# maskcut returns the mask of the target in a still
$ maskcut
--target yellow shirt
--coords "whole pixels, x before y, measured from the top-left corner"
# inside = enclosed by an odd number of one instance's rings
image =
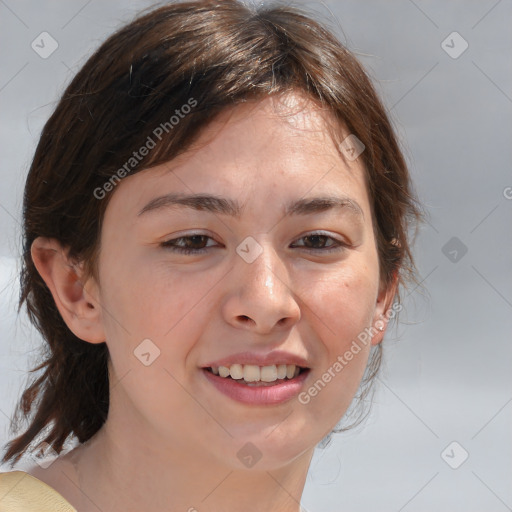
[[[23,471],[12,471],[10,472],[0,473],[0,512],[78,512],[60,494],[51,487],[33,476]]]

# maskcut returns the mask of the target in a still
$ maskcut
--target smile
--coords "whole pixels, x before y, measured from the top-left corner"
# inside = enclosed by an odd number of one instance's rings
[[[218,375],[222,378],[230,378],[234,380],[242,381],[247,384],[254,383],[271,383],[280,380],[286,379],[290,380],[299,375],[302,369],[298,366],[291,364],[285,364],[261,366],[246,364],[233,364],[229,366],[210,367],[209,369],[213,374]]]
[[[222,394],[238,402],[253,405],[273,405],[285,402],[297,396],[304,387],[304,382],[309,375],[310,369],[292,365],[275,365],[263,366],[234,364],[228,367],[224,366],[202,368],[203,373],[209,382]]]

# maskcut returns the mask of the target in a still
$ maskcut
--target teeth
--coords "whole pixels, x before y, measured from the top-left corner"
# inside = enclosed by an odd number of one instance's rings
[[[257,382],[274,382],[279,379],[291,379],[298,376],[300,372],[300,366],[282,364],[265,366],[233,364],[229,367],[224,366],[214,367],[211,368],[212,373],[224,378],[230,377],[236,380],[243,380],[248,383]]]
[[[224,366],[220,366],[218,369],[220,378],[221,377],[229,377],[230,375],[230,369]]]
[[[242,365],[238,364],[233,364],[229,369],[229,373],[233,380],[234,379],[240,379],[244,378],[244,370]]]
[[[261,380],[260,375],[261,377],[260,367],[255,365],[244,365],[243,368],[243,377],[246,382],[256,382]]]
[[[277,367],[274,365],[270,366],[266,366],[261,368],[261,375],[260,380],[264,382],[272,382],[276,380],[277,380]]]

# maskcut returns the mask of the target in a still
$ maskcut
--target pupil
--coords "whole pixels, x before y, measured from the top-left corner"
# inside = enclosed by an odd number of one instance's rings
[[[311,245],[316,245],[315,243],[321,242],[321,241],[325,242],[325,235],[311,235],[307,238],[314,243]],[[322,244],[321,244],[322,246],[324,245]],[[321,239],[323,240],[320,240]]]
[[[194,246],[199,245],[204,241],[203,240],[204,236],[202,235],[194,235],[188,240],[192,243],[188,245],[191,245],[195,247],[193,248],[197,248]]]

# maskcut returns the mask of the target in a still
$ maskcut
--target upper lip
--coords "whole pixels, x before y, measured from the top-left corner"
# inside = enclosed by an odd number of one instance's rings
[[[285,351],[273,351],[268,353],[243,352],[225,357],[208,363],[201,366],[204,368],[224,366],[228,367],[234,364],[242,364],[246,365],[250,364],[258,366],[266,366],[284,364],[295,365],[304,368],[308,368],[308,363],[304,358]]]

